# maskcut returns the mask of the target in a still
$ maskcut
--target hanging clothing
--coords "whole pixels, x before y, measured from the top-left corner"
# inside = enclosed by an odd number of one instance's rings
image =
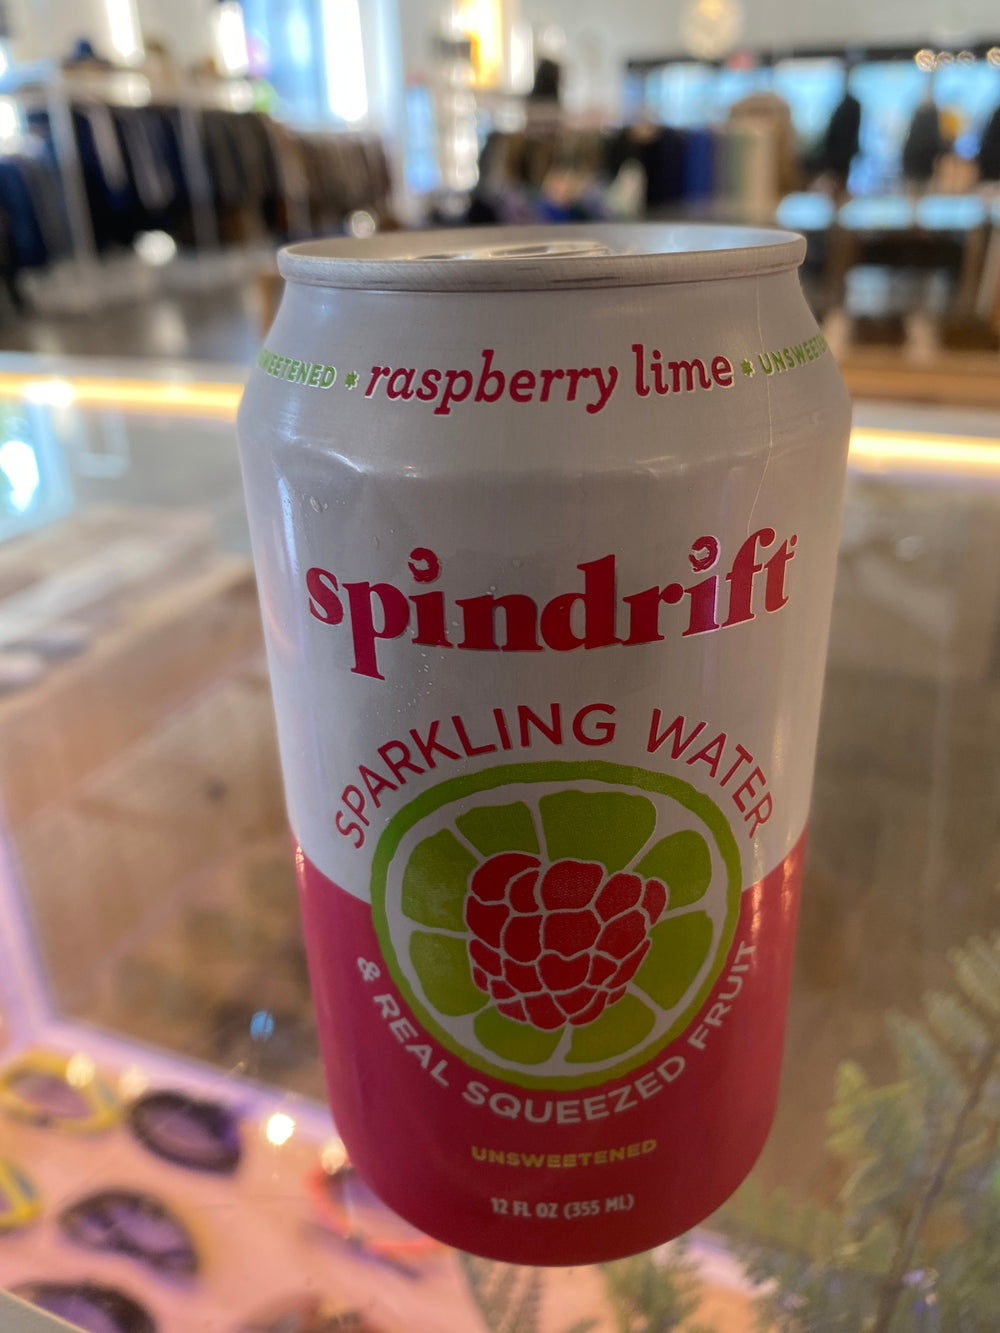
[[[977,162],[981,179],[993,181],[1000,180],[1000,105],[995,110],[984,128],[977,157]]]
[[[20,155],[0,159],[0,208],[6,217],[6,232],[16,268],[40,268],[67,254],[69,249],[68,232],[57,181],[47,161]]]
[[[101,103],[87,104],[73,107],[73,122],[97,248],[102,251],[118,245],[130,245],[136,234],[138,205],[110,107]]]
[[[687,131],[685,136],[682,175],[682,190],[684,199],[692,202],[711,199],[716,187],[717,163],[717,136],[711,128],[695,128]]]
[[[387,218],[391,176],[384,146],[377,138],[360,134],[303,133],[275,123],[262,113],[154,103],[139,107],[112,105],[93,99],[89,93],[74,96],[70,109],[87,209],[98,252],[131,246],[142,231],[165,230],[181,245],[252,242],[340,229],[351,210],[366,209],[378,219]],[[0,159],[0,282],[8,270],[43,266],[72,251],[64,190],[64,165],[58,161],[47,109],[28,109],[26,118],[39,150],[33,157]]]
[[[845,180],[849,174],[852,161],[860,149],[861,103],[848,91],[844,96],[832,113],[824,137],[822,152],[822,168],[832,172]]]
[[[177,155],[169,124],[158,109],[146,107],[114,108],[112,116],[136,209],[135,224],[138,230],[166,229],[170,227],[179,197],[179,189],[173,163]]]
[[[926,182],[932,177],[938,159],[946,149],[938,107],[932,101],[925,101],[918,106],[912,119],[902,151],[902,172],[907,181]]]

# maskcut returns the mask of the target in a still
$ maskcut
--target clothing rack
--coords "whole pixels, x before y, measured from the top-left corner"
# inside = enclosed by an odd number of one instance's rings
[[[195,119],[203,107],[239,100],[242,92],[245,106],[252,100],[248,84],[176,89],[165,99],[142,74],[122,70],[67,72],[49,61],[11,67],[0,78],[0,94],[14,99],[24,115],[40,110],[45,114],[69,233],[71,253],[67,261],[54,267],[51,284],[58,305],[80,313],[113,301],[141,295],[150,277],[139,262],[119,265],[113,282],[109,282],[109,265],[100,254],[88,200],[86,181],[74,119],[74,107],[98,104],[113,107],[153,106],[163,99],[179,109],[180,147],[189,195],[196,250],[207,255],[219,245],[211,203],[211,186]]]
[[[252,86],[244,79],[157,87],[140,72],[116,70],[66,71],[46,62],[13,68],[0,78],[0,94],[15,99],[23,115],[43,124],[66,218],[70,254],[29,279],[35,304],[81,312],[145,295],[170,282],[206,288],[256,269],[278,241],[299,238],[338,226],[351,207],[386,210],[389,185],[384,149],[378,141],[354,134],[300,133],[254,110]],[[173,216],[181,253],[157,273],[129,249],[137,230],[171,230],[169,223],[141,225],[147,211],[139,178],[156,193],[157,175],[169,185],[167,210]],[[114,158],[128,167],[120,198],[113,198],[101,153],[110,138]],[[154,145],[169,145],[169,166]],[[140,119],[146,108],[163,116]],[[351,173],[363,181],[360,194]]]

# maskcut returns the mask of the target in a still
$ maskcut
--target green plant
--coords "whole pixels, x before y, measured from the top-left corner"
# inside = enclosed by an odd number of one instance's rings
[[[607,1292],[616,1320],[618,1333],[674,1333],[683,1329],[685,1333],[713,1333],[707,1328],[685,1322],[696,1312],[701,1300],[697,1265],[689,1258],[684,1241],[676,1241],[667,1246],[607,1264],[604,1269]]]
[[[490,1333],[540,1333],[540,1312],[544,1277],[543,1270],[495,1262],[460,1252],[459,1258],[470,1293]],[[597,1327],[598,1319],[583,1319],[564,1329],[561,1333],[588,1333]]]
[[[752,1276],[772,1288],[759,1301],[759,1327],[785,1333],[994,1333],[1000,1316],[1000,1206],[998,1132],[1000,1121],[1000,934],[990,940],[974,939],[951,954],[955,989],[925,996],[922,1020],[891,1013],[885,1019],[900,1078],[876,1087],[857,1063],[845,1062],[838,1071],[828,1145],[848,1171],[835,1210],[795,1201],[781,1191],[765,1197],[751,1180],[721,1214]]]
[[[618,1333],[716,1333],[713,1329],[687,1322],[700,1305],[697,1265],[689,1258],[684,1241],[677,1241],[666,1247],[602,1265],[607,1297]],[[542,1270],[497,1263],[462,1253],[460,1259],[470,1293],[490,1333],[540,1333],[540,1313],[544,1274]],[[599,1317],[579,1319],[561,1333],[588,1333],[604,1325]]]

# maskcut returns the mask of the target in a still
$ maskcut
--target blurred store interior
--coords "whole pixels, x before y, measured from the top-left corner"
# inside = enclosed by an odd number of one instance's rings
[[[316,235],[441,224],[659,217],[780,223],[808,235],[805,289],[828,339],[865,391],[898,394],[915,366],[918,396],[993,398],[1000,332],[1000,30],[993,2],[807,5],[784,0],[618,0],[273,0],[6,0],[0,11],[0,349],[43,353],[128,354],[248,363],[279,294],[272,253],[280,242]]]

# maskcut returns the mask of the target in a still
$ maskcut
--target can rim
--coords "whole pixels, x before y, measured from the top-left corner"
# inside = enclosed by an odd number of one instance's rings
[[[307,241],[288,246],[279,253],[278,264],[282,277],[295,284],[342,289],[429,292],[559,290],[653,285],[768,275],[797,268],[805,256],[806,240],[796,233],[773,228],[685,223],[583,223],[557,226],[483,227],[380,234],[369,238],[333,238]]]

